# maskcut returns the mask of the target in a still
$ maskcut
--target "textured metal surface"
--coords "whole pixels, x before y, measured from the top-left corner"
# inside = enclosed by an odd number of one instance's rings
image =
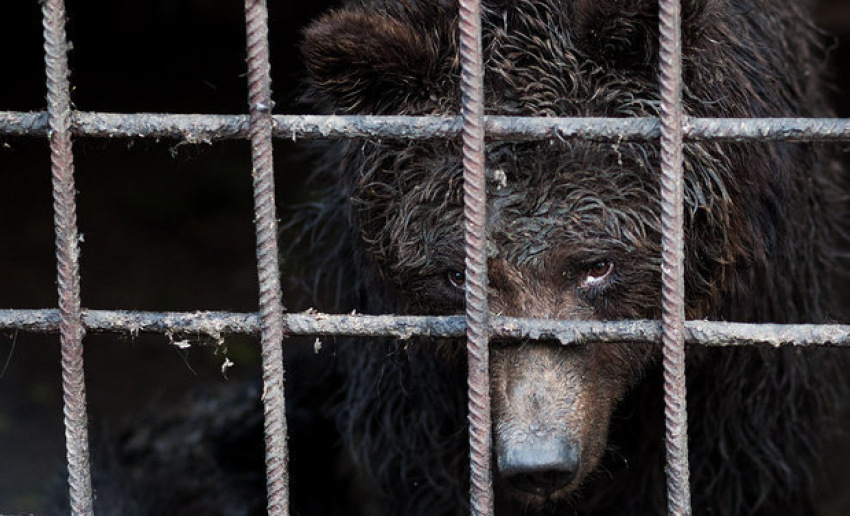
[[[124,333],[133,336],[142,333],[167,333],[171,335],[206,336],[215,339],[234,334],[260,335],[260,325],[257,313],[203,312],[154,312],[82,310],[82,321],[88,331]],[[440,338],[457,338],[466,335],[465,317],[340,315],[308,312],[284,314],[284,323],[290,335],[323,337],[338,336],[365,337],[392,337],[407,339],[417,336]],[[689,344],[709,346],[825,346],[850,347],[850,325],[778,324],[757,324],[704,321],[685,322],[685,341]],[[563,344],[619,342],[648,343],[660,341],[661,321],[567,321],[497,317],[490,317],[491,338],[558,340]],[[32,310],[0,309],[0,330],[15,330],[35,332],[58,332],[60,324],[59,311],[54,309]]]
[[[470,503],[472,516],[489,515],[493,513],[493,496],[491,462],[491,420],[489,364],[486,241],[486,193],[484,153],[483,88],[483,68],[481,38],[481,11],[480,0],[460,0],[460,47],[463,136],[464,201],[466,268],[465,286],[468,360],[468,406],[470,449]]]
[[[81,317],[79,266],[79,242],[77,229],[73,159],[70,126],[70,93],[68,59],[68,46],[65,27],[65,9],[63,0],[46,0],[43,5],[43,16],[47,89],[47,102],[53,188],[55,240],[58,274],[59,318],[66,449],[68,468],[71,513],[75,515],[93,515],[93,501],[90,468],[82,340],[84,333]]]
[[[250,135],[252,155],[259,289],[259,313],[261,324],[261,334],[265,423],[267,506],[270,515],[288,515],[289,509],[287,427],[285,412],[284,381],[282,340],[284,336],[282,296],[278,258],[278,227],[276,215],[273,163],[272,106],[268,35],[268,13],[265,0],[245,0],[247,34]]]
[[[727,119],[717,118],[692,118],[684,117],[683,128],[685,141],[801,141],[842,142],[850,141],[850,119],[802,118],[771,118],[749,119],[731,118]]]
[[[126,114],[71,111],[71,130],[73,135],[102,138],[167,138],[202,143],[231,139],[244,139],[248,137],[248,117],[243,115],[196,115],[144,113]],[[275,138],[294,139],[372,138],[412,140],[427,138],[458,138],[461,132],[462,120],[453,117],[363,116],[273,115],[273,131]],[[538,118],[485,116],[484,124],[488,139],[513,141],[542,140],[553,138],[604,141],[657,141],[660,136],[660,121],[654,118]],[[684,118],[685,141],[713,140],[730,141],[806,141],[845,142],[850,140],[850,119],[767,118],[763,119],[722,119]],[[46,135],[49,129],[46,112],[0,112],[0,135]]]
[[[675,516],[687,516],[691,515],[688,459],[684,327],[684,214],[682,75],[681,36],[681,11],[680,0],[659,0],[660,43],[661,133],[662,251],[662,334],[666,439],[666,465],[668,500],[668,514]]]

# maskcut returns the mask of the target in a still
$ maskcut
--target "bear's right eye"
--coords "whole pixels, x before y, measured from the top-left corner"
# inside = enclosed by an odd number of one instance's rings
[[[463,290],[465,287],[465,272],[463,271],[452,270],[447,272],[447,276],[446,277],[449,283],[455,288]]]
[[[598,287],[603,286],[609,281],[614,269],[614,262],[608,259],[604,259],[593,263],[587,268],[586,276],[582,282],[582,287]]]

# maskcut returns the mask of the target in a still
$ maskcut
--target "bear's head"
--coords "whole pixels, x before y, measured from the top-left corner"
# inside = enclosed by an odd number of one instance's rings
[[[658,143],[551,141],[487,142],[489,309],[496,315],[533,318],[610,320],[660,317],[660,233],[659,152]],[[520,116],[653,117],[659,115],[657,2],[649,0],[495,0],[483,2],[486,114]],[[596,467],[606,447],[609,421],[617,404],[659,356],[658,346],[626,343],[564,346],[550,342],[491,342],[494,455],[500,488],[528,507],[568,497]],[[390,286],[393,307],[416,314],[460,314],[464,306],[463,183],[459,141],[348,141],[337,166],[360,256],[371,279]],[[458,116],[460,97],[456,2],[445,0],[375,1],[330,12],[307,29],[303,50],[309,72],[311,100],[331,112],[347,114]],[[745,266],[759,253],[760,229],[743,213],[750,200],[763,194],[767,173],[761,168],[744,166],[757,151],[706,145],[689,145],[686,163],[686,205],[688,317],[718,317],[719,297],[735,266]],[[778,110],[752,90],[746,77],[715,43],[728,35],[714,32],[718,0],[684,1],[686,76],[696,87],[686,92],[686,108],[694,115],[743,116]]]

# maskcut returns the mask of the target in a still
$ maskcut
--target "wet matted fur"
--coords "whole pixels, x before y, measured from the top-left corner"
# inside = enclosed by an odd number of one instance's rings
[[[656,143],[555,141],[487,144],[490,310],[503,315],[593,319],[658,318],[660,282],[659,151]],[[747,322],[826,322],[839,317],[834,293],[845,191],[836,162],[827,150],[814,144],[693,142],[685,145],[686,283],[688,317]],[[562,431],[583,453],[574,482],[550,496],[527,496],[496,476],[497,514],[661,514],[665,508],[658,348],[632,345],[584,346],[568,350],[545,344],[495,343],[492,358],[495,464],[499,464],[501,450],[529,437],[512,427],[533,424]],[[462,170],[458,141],[393,142],[360,140],[335,144],[323,173],[330,185],[315,224],[339,253],[329,255],[321,273],[346,278],[341,295],[360,311],[441,314],[463,313]],[[812,477],[825,424],[844,393],[840,353],[820,350],[688,350],[691,473],[695,514],[811,514]],[[463,514],[467,500],[465,364],[462,343],[420,340],[341,344],[338,364],[345,383],[331,409],[355,465],[358,500],[367,514]],[[488,115],[641,117],[659,115],[657,5],[654,1],[484,1],[483,40]],[[329,112],[348,114],[456,115],[460,110],[456,3],[447,1],[365,1],[334,10],[307,29],[303,49],[312,84],[308,99]],[[830,116],[824,99],[820,37],[797,2],[789,0],[686,0],[683,4],[685,112],[694,117]],[[521,376],[532,376],[538,383],[517,384]],[[536,413],[519,401],[539,402]]]

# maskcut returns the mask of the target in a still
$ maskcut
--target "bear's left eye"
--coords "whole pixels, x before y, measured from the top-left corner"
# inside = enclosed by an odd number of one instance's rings
[[[589,287],[600,286],[606,283],[610,278],[614,269],[614,262],[610,260],[599,260],[588,267],[586,276],[582,282],[582,287]]]
[[[462,271],[453,270],[448,272],[446,277],[449,283],[454,287],[461,290],[465,289],[465,273],[466,272]]]

